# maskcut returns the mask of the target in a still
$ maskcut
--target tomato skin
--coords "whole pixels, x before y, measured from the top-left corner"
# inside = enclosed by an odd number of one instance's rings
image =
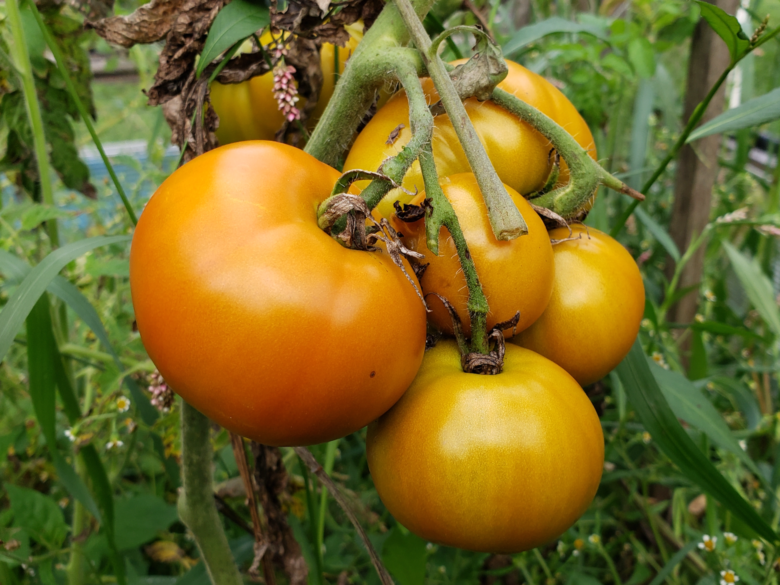
[[[550,152],[552,148],[550,142],[530,126],[490,101],[480,102],[474,97],[463,102],[468,114],[483,145],[501,180],[525,196],[543,187],[551,171]],[[384,160],[399,153],[411,138],[408,103],[405,92],[401,91],[379,110],[358,136],[345,162],[344,170],[361,169],[375,172]],[[540,110],[566,129],[596,159],[595,143],[587,124],[567,98],[547,80],[508,59],[509,74],[498,86]],[[447,114],[436,116],[432,145],[439,178],[472,170]],[[390,217],[393,213],[393,200],[408,203],[412,197],[397,189],[390,192],[376,208],[381,216]],[[419,163],[415,161],[403,180],[403,187],[413,193],[424,189]],[[431,79],[422,79],[423,86],[429,105],[439,100]],[[402,123],[404,127],[394,142],[388,146],[388,137]],[[559,183],[568,182],[568,169],[562,163]],[[354,192],[358,192],[369,184],[366,180],[354,184]]]
[[[542,314],[551,296],[554,271],[552,247],[543,222],[525,199],[510,187],[506,188],[528,224],[529,234],[510,241],[498,241],[493,234],[479,187],[473,174],[461,173],[442,179],[441,185],[445,195],[452,204],[456,213],[490,309],[487,322],[488,330],[498,323],[512,318],[520,310],[520,320],[517,331],[527,328]],[[393,225],[404,234],[407,247],[421,253],[426,257],[419,262],[429,264],[420,280],[424,293],[435,292],[445,297],[455,308],[461,320],[465,335],[470,336],[471,327],[467,306],[469,293],[452,238],[446,228],[441,229],[439,239],[439,255],[435,255],[427,249],[424,220],[408,224],[394,220]],[[453,330],[449,313],[438,299],[428,297],[429,319],[444,332],[452,334]],[[420,205],[427,195],[423,192],[412,201]]]
[[[273,140],[284,123],[284,118],[273,95],[273,73],[269,72],[238,84],[222,84],[215,82],[210,86],[211,102],[220,119],[216,135],[221,145],[246,140]],[[313,128],[325,109],[334,91],[335,85],[335,46],[325,42],[320,49],[320,60],[323,77],[323,83],[317,105],[311,115],[309,127]],[[347,27],[351,36],[345,47],[338,47],[339,74],[343,73],[347,61],[362,38],[362,22]],[[261,38],[261,42],[265,45],[273,42],[273,36],[267,31]],[[305,98],[301,97],[295,106],[302,109],[306,102]]]
[[[565,371],[540,355],[508,344],[503,373],[491,377],[465,373],[461,369],[459,352],[454,341],[443,341],[427,351],[421,369],[408,391],[392,409],[369,426],[367,441],[368,465],[380,498],[396,519],[411,531],[429,541],[480,552],[513,553],[533,548],[557,538],[585,512],[599,486],[604,460],[604,442],[600,422],[587,396]]]
[[[555,278],[552,297],[546,310],[531,327],[514,337],[511,341],[539,353],[561,366],[584,386],[599,380],[616,367],[629,351],[638,333],[645,306],[645,291],[639,268],[627,250],[613,238],[595,229],[576,224],[571,226],[574,237],[579,239],[559,243],[554,246]],[[569,232],[565,227],[550,231],[550,237],[554,239],[568,238]]]
[[[347,250],[317,227],[316,205],[327,197],[339,173],[298,149],[278,143],[257,141],[225,146],[209,152],[184,165],[160,186],[143,212],[134,235],[130,258],[130,283],[139,330],[148,354],[170,386],[194,407],[225,428],[265,444],[281,446],[321,443],[356,431],[386,411],[401,396],[414,377],[423,357],[426,328],[424,308],[412,286],[386,253]]]

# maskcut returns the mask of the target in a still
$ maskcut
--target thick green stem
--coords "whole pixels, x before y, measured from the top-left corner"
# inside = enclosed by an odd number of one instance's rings
[[[394,0],[400,12],[415,44],[422,54],[424,62],[437,90],[465,152],[484,197],[494,235],[500,240],[510,240],[528,233],[527,225],[496,172],[466,112],[465,108],[444,64],[432,46],[431,41],[412,5],[410,0]]]
[[[677,155],[686,142],[688,137],[693,131],[703,116],[712,99],[720,87],[725,81],[731,71],[739,61],[737,61],[729,66],[723,73],[713,86],[703,101],[699,104],[691,115],[684,129],[676,142],[667,155],[658,166],[653,174],[642,187],[642,192],[646,194],[663,173],[669,164]],[[617,220],[610,233],[611,237],[616,237],[638,205],[638,200],[631,204]]]
[[[457,216],[451,204],[444,194],[439,183],[430,142],[419,158],[427,196],[433,202],[425,218],[427,247],[433,252],[438,254],[438,241],[441,228],[446,227],[456,248],[469,293],[467,305],[471,324],[471,338],[469,351],[488,355],[490,351],[487,335],[487,316],[489,307],[476,271],[476,267],[470,253]]]
[[[53,55],[64,80],[69,93],[98,150],[133,225],[137,224],[137,217],[119,181],[98,137],[91,119],[72,81],[65,61],[58,44],[45,24],[35,4],[31,1],[30,6],[45,40]]]
[[[243,581],[234,560],[214,502],[214,495],[212,483],[212,449],[210,439],[210,420],[191,406],[182,400],[181,432],[182,450],[182,474],[183,486],[178,502],[179,516],[194,536],[204,563],[213,585],[243,585]]]
[[[27,111],[32,131],[35,155],[37,162],[43,202],[48,205],[53,205],[53,191],[43,122],[39,103],[35,87],[35,83],[20,14],[18,0],[6,0],[6,9],[10,29],[13,36],[13,41],[10,47],[16,69],[20,73]],[[59,237],[56,219],[51,219],[46,222],[48,234],[53,247],[59,247]]]
[[[389,52],[404,46],[409,42],[409,34],[396,7],[387,3],[382,12],[358,45],[349,60],[335,88],[334,93],[306,145],[305,151],[325,163],[336,167],[348,148],[359,125],[374,100],[377,90],[392,77],[393,65]],[[433,4],[433,0],[414,0],[414,8],[422,18]]]
[[[569,218],[577,214],[591,197],[600,184],[640,200],[644,197],[610,174],[591,158],[586,150],[562,127],[543,113],[505,90],[496,87],[493,93],[493,101],[517,117],[527,122],[549,140],[568,165],[570,173],[570,180],[565,186],[546,193],[532,200],[535,205],[549,209],[565,218]]]

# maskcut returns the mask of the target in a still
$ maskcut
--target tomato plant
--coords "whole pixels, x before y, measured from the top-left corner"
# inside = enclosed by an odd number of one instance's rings
[[[628,353],[638,333],[645,306],[645,296],[642,278],[636,263],[626,249],[611,237],[595,229],[576,224],[571,226],[573,239],[569,239],[569,229],[561,228],[550,231],[550,238],[564,240],[553,246],[555,269],[552,297],[542,316],[529,328],[511,340],[541,354],[564,368],[583,386],[595,382],[611,371]]]
[[[285,121],[273,93],[274,81],[272,71],[237,84],[222,84],[215,82],[210,87],[212,105],[220,118],[219,126],[216,131],[217,137],[222,145],[244,140],[273,140]],[[313,128],[332,96],[338,76],[343,72],[347,61],[362,38],[362,22],[346,27],[351,37],[344,48],[325,42],[320,49],[320,64],[323,76],[323,80],[317,105],[310,116],[310,127]],[[274,36],[268,31],[259,38],[264,46],[274,43]],[[305,98],[301,98],[297,105],[301,109],[305,103]]]
[[[397,520],[417,535],[430,541],[471,550],[490,552],[520,552],[546,543],[562,534],[586,510],[598,488],[605,456],[602,429],[592,404],[575,381],[563,369],[534,352],[511,345],[507,345],[503,373],[492,377],[463,373],[458,347],[453,341],[442,341],[427,352],[419,373],[401,401],[368,428],[367,451],[369,467],[380,498]]]
[[[527,196],[543,187],[552,169],[551,143],[529,125],[490,101],[480,102],[474,97],[465,101],[466,110],[484,147],[501,180],[520,193]],[[409,106],[405,92],[401,91],[394,96],[377,113],[358,136],[346,159],[344,170],[359,169],[375,171],[385,159],[398,153],[408,143],[412,136],[409,119]],[[516,63],[506,60],[510,72],[498,86],[537,108],[562,126],[596,159],[595,142],[586,123],[568,99],[547,80]],[[435,127],[432,145],[438,173],[442,178],[457,173],[470,172],[471,168],[448,115],[435,116]],[[389,216],[393,213],[393,201],[408,203],[413,197],[396,188],[386,196],[377,208],[380,215]],[[415,162],[403,180],[403,187],[413,193],[424,189],[419,162]],[[429,105],[437,102],[439,97],[430,79],[423,79],[423,87]],[[559,183],[565,183],[569,177],[566,165],[562,162]],[[355,183],[357,191],[367,186],[367,181]]]
[[[478,272],[483,291],[489,302],[488,327],[513,318],[518,310],[521,317],[516,330],[521,330],[531,325],[543,312],[550,298],[553,280],[553,252],[544,224],[525,199],[511,187],[506,187],[528,223],[529,234],[510,241],[497,241],[492,232],[479,187],[473,173],[454,174],[441,182],[442,189],[459,217],[462,230]],[[438,256],[427,248],[423,221],[408,224],[395,224],[404,235],[408,247],[425,255],[421,262],[428,265],[420,280],[424,293],[434,292],[444,296],[453,306],[461,319],[466,337],[470,335],[471,327],[467,305],[469,294],[453,240],[445,228],[440,229]],[[433,324],[451,335],[453,331],[450,314],[439,300],[429,298],[430,316]],[[419,205],[427,198],[424,191],[411,201]]]
[[[337,438],[361,428],[387,410],[407,388],[421,363],[425,338],[425,312],[412,285],[386,254],[345,249],[318,228],[316,209],[338,177],[338,172],[299,150],[279,143],[258,141],[225,146],[205,154],[182,167],[161,185],[146,207],[134,234],[130,260],[131,286],[138,327],[148,354],[172,388],[197,409],[232,431],[270,445],[314,444]]]

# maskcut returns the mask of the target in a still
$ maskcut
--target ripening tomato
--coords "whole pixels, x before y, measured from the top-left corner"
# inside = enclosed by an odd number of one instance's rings
[[[270,72],[238,84],[228,84],[212,83],[210,90],[212,104],[220,120],[216,135],[221,145],[244,140],[273,140],[284,123],[284,118],[273,95],[273,73]],[[325,109],[334,91],[337,76],[343,73],[346,63],[363,36],[363,26],[362,21],[345,27],[351,36],[345,47],[337,47],[329,43],[324,43],[320,50],[320,62],[323,75],[323,81],[318,102],[309,119],[309,125],[312,129]],[[268,30],[260,39],[264,46],[274,42],[274,38]],[[301,97],[296,106],[302,109],[307,100]],[[336,70],[336,60],[338,60],[338,70]]]
[[[514,553],[540,546],[559,536],[585,512],[598,488],[604,463],[604,445],[601,424],[591,403],[577,383],[559,366],[531,351],[507,344],[503,373],[490,376],[463,373],[459,351],[454,341],[443,341],[426,353],[421,369],[408,391],[392,409],[368,427],[367,454],[370,472],[382,502],[399,522],[425,540],[475,551],[501,553]]]
[[[491,101],[479,102],[475,97],[465,101],[466,110],[489,157],[502,181],[523,195],[528,195],[543,187],[551,171],[550,142],[530,126]],[[345,162],[344,170],[361,169],[375,172],[384,160],[399,153],[411,138],[408,101],[403,90],[391,98],[387,104],[379,110],[358,136]],[[568,99],[546,79],[507,59],[509,74],[498,86],[540,110],[566,129],[596,159],[595,143],[586,123]],[[472,171],[448,115],[436,116],[432,144],[437,169],[440,177]],[[408,202],[413,197],[396,188],[386,196],[376,209],[381,216],[390,217],[393,212],[393,201]],[[403,187],[413,193],[424,189],[419,162],[415,161],[403,180]],[[431,79],[423,79],[423,86],[429,105],[439,100]],[[562,163],[559,183],[568,182],[568,168]],[[395,141],[388,138],[399,125],[404,125]],[[354,183],[354,191],[360,191],[368,185],[367,181]]]
[[[547,231],[541,219],[522,196],[510,187],[506,187],[528,225],[529,234],[510,241],[498,241],[492,231],[480,189],[472,173],[460,173],[441,180],[442,189],[456,213],[490,309],[487,325],[489,330],[496,324],[513,318],[520,310],[517,332],[527,328],[542,314],[550,298],[554,274],[553,254]],[[454,244],[446,227],[440,230],[438,257],[427,249],[424,221],[404,224],[394,219],[394,225],[404,234],[407,247],[425,255],[420,262],[429,264],[420,280],[424,293],[435,292],[445,297],[455,308],[462,322],[465,335],[470,336],[471,328],[467,306],[469,293]],[[429,297],[430,319],[443,331],[452,334],[453,330],[449,313],[438,300]],[[423,191],[411,203],[421,204],[427,195]]]
[[[425,310],[411,283],[386,253],[347,250],[317,227],[317,205],[327,198],[340,173],[298,149],[274,142],[252,141],[221,147],[186,163],[161,185],[146,207],[135,230],[130,257],[130,283],[138,327],[148,354],[170,386],[194,407],[225,428],[265,444],[280,446],[322,443],[358,430],[392,407],[413,380],[423,357],[426,329]]]
[[[637,336],[645,306],[645,293],[642,278],[637,265],[626,249],[611,237],[595,229],[576,224],[571,226],[574,239],[557,243],[554,247],[555,276],[552,297],[544,313],[532,326],[511,340],[548,358],[565,369],[583,386],[593,383],[606,375],[627,355]],[[570,237],[566,227],[550,231],[550,238],[561,240]]]

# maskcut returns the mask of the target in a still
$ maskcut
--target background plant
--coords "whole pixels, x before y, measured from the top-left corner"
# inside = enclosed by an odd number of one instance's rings
[[[631,385],[632,372],[643,364],[641,355],[587,391],[600,413],[608,446],[604,478],[592,509],[556,544],[511,557],[480,555],[428,544],[405,531],[384,510],[369,479],[361,433],[312,449],[356,510],[382,560],[398,583],[557,582],[688,583],[728,581],[730,569],[745,583],[774,582],[776,553],[759,528],[710,495],[705,505],[702,486],[666,437],[668,416],[649,424],[641,398],[661,393],[686,428],[682,432],[771,529],[777,529],[777,337],[780,333],[776,260],[778,231],[777,98],[780,53],[776,37],[740,61],[726,87],[731,103],[765,98],[757,116],[727,127],[718,162],[710,224],[690,248],[679,249],[669,235],[676,161],[662,174],[618,236],[640,262],[649,298],[640,340],[652,363],[636,377],[653,388]],[[3,487],[0,515],[0,583],[207,582],[202,562],[175,509],[180,449],[178,405],[171,405],[134,330],[127,276],[127,238],[133,224],[104,168],[95,161],[91,179],[76,154],[90,161],[88,132],[28,4],[19,11],[49,154],[52,199],[47,202],[22,85],[7,4],[1,8],[0,147],[3,168],[0,216],[0,321],[33,266],[42,274],[57,274],[22,327],[12,331],[0,369],[0,453]],[[477,2],[478,19],[470,7],[440,1],[425,22],[430,30],[484,20],[507,56],[556,81],[589,121],[606,166],[640,189],[674,145],[687,120],[682,119],[686,58],[701,9],[694,3],[668,0],[580,2]],[[102,141],[143,140],[142,156],[110,155],[131,207],[138,211],[177,161],[168,148],[171,135],[158,108],[146,108],[139,89],[151,87],[159,45],[138,45],[122,53],[77,24],[105,15],[98,3],[37,7],[61,48],[67,72]],[[316,486],[292,450],[281,450],[291,481],[280,502],[307,562],[310,582],[378,582],[368,557],[339,506]],[[253,538],[233,447],[225,431],[214,431],[215,480],[231,548],[243,570],[251,563]],[[605,231],[619,228],[629,202],[603,191],[586,223]],[[770,30],[780,22],[780,3],[764,0],[743,3],[741,25],[748,38],[770,13]],[[89,51],[104,58],[107,70],[130,62],[138,77],[118,83],[90,79],[83,66]],[[702,283],[688,290],[679,286],[680,270],[696,247],[706,251]],[[700,297],[698,315],[688,324],[667,320],[668,310],[685,293]],[[445,50],[445,59],[470,54],[470,39],[456,35]],[[137,8],[131,3],[115,7],[120,14]]]

